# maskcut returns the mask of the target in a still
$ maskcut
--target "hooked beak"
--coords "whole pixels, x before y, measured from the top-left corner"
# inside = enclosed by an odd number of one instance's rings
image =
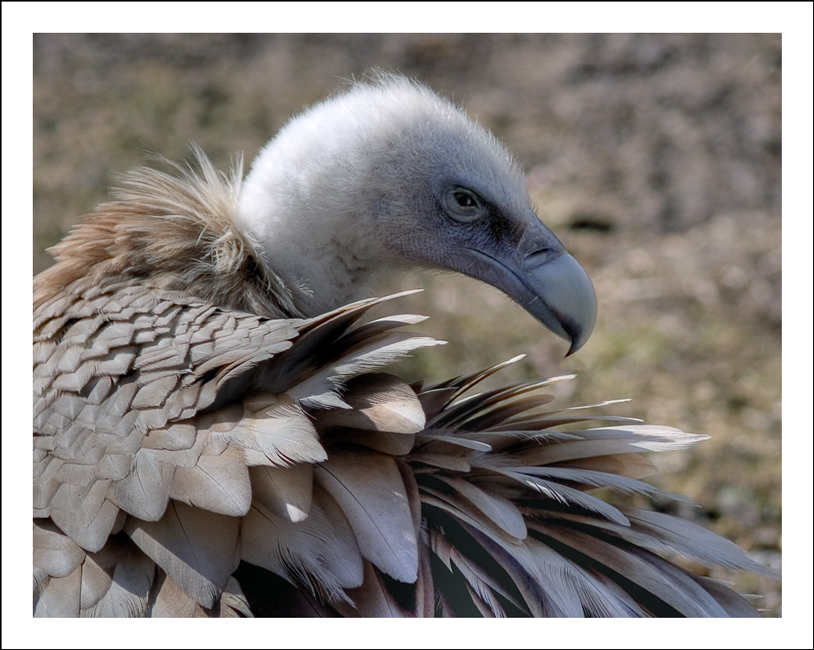
[[[480,262],[471,274],[503,291],[551,331],[571,343],[567,356],[579,350],[589,338],[595,324],[597,307],[596,296],[591,282],[587,274],[577,261],[567,252],[553,233],[534,215],[523,234],[519,243],[513,250],[486,251],[468,248]]]
[[[589,338],[595,324],[597,307],[595,293],[591,282],[586,272],[570,254],[565,253],[528,271],[520,278],[525,290],[521,299],[515,298],[518,303],[553,332],[572,343],[566,357],[580,349]]]

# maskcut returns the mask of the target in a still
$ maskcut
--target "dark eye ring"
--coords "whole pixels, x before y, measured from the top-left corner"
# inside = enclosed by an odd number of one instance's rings
[[[443,206],[447,214],[454,219],[461,222],[471,222],[480,218],[485,213],[485,206],[483,201],[476,193],[462,186],[452,186],[445,191],[443,197]]]

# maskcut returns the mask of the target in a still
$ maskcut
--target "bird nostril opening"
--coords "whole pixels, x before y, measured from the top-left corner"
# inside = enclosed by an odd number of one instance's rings
[[[556,251],[549,247],[542,247],[524,255],[522,259],[523,266],[532,267],[540,265],[550,261],[563,252],[561,251]]]

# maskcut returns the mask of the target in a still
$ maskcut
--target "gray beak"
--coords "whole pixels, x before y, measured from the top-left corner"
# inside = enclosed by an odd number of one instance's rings
[[[597,307],[595,293],[591,282],[586,272],[570,254],[564,253],[529,270],[519,276],[523,285],[522,298],[514,297],[519,304],[554,333],[572,343],[566,357],[579,350],[589,338],[595,324]]]
[[[551,331],[571,343],[567,356],[579,350],[589,338],[595,324],[597,307],[596,296],[588,275],[575,259],[567,252],[553,233],[534,214],[517,245],[510,250],[480,250],[469,248],[479,263],[468,273],[502,290]]]

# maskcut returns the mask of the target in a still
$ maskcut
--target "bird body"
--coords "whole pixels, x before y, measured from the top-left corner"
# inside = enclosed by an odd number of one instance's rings
[[[689,522],[646,510],[613,506],[590,494],[595,487],[674,498],[639,480],[656,470],[640,453],[683,448],[706,437],[617,417],[600,417],[606,426],[588,428],[594,417],[576,409],[544,409],[553,398],[540,391],[566,377],[464,395],[505,364],[434,385],[408,384],[381,369],[411,351],[440,342],[405,330],[423,318],[398,314],[363,323],[365,312],[387,300],[365,298],[382,278],[403,269],[447,269],[479,278],[503,290],[577,350],[593,329],[595,298],[586,274],[531,210],[520,168],[490,134],[429,90],[400,77],[383,77],[318,105],[291,121],[262,152],[243,184],[239,160],[228,175],[218,174],[199,149],[191,165],[165,172],[142,168],[127,175],[115,201],[102,205],[53,250],[57,263],[34,279],[34,612],[36,616],[504,616],[755,616],[750,603],[721,584],[692,574],[661,556],[674,550],[705,565],[767,572],[732,544]],[[561,432],[562,424],[586,426]]]

